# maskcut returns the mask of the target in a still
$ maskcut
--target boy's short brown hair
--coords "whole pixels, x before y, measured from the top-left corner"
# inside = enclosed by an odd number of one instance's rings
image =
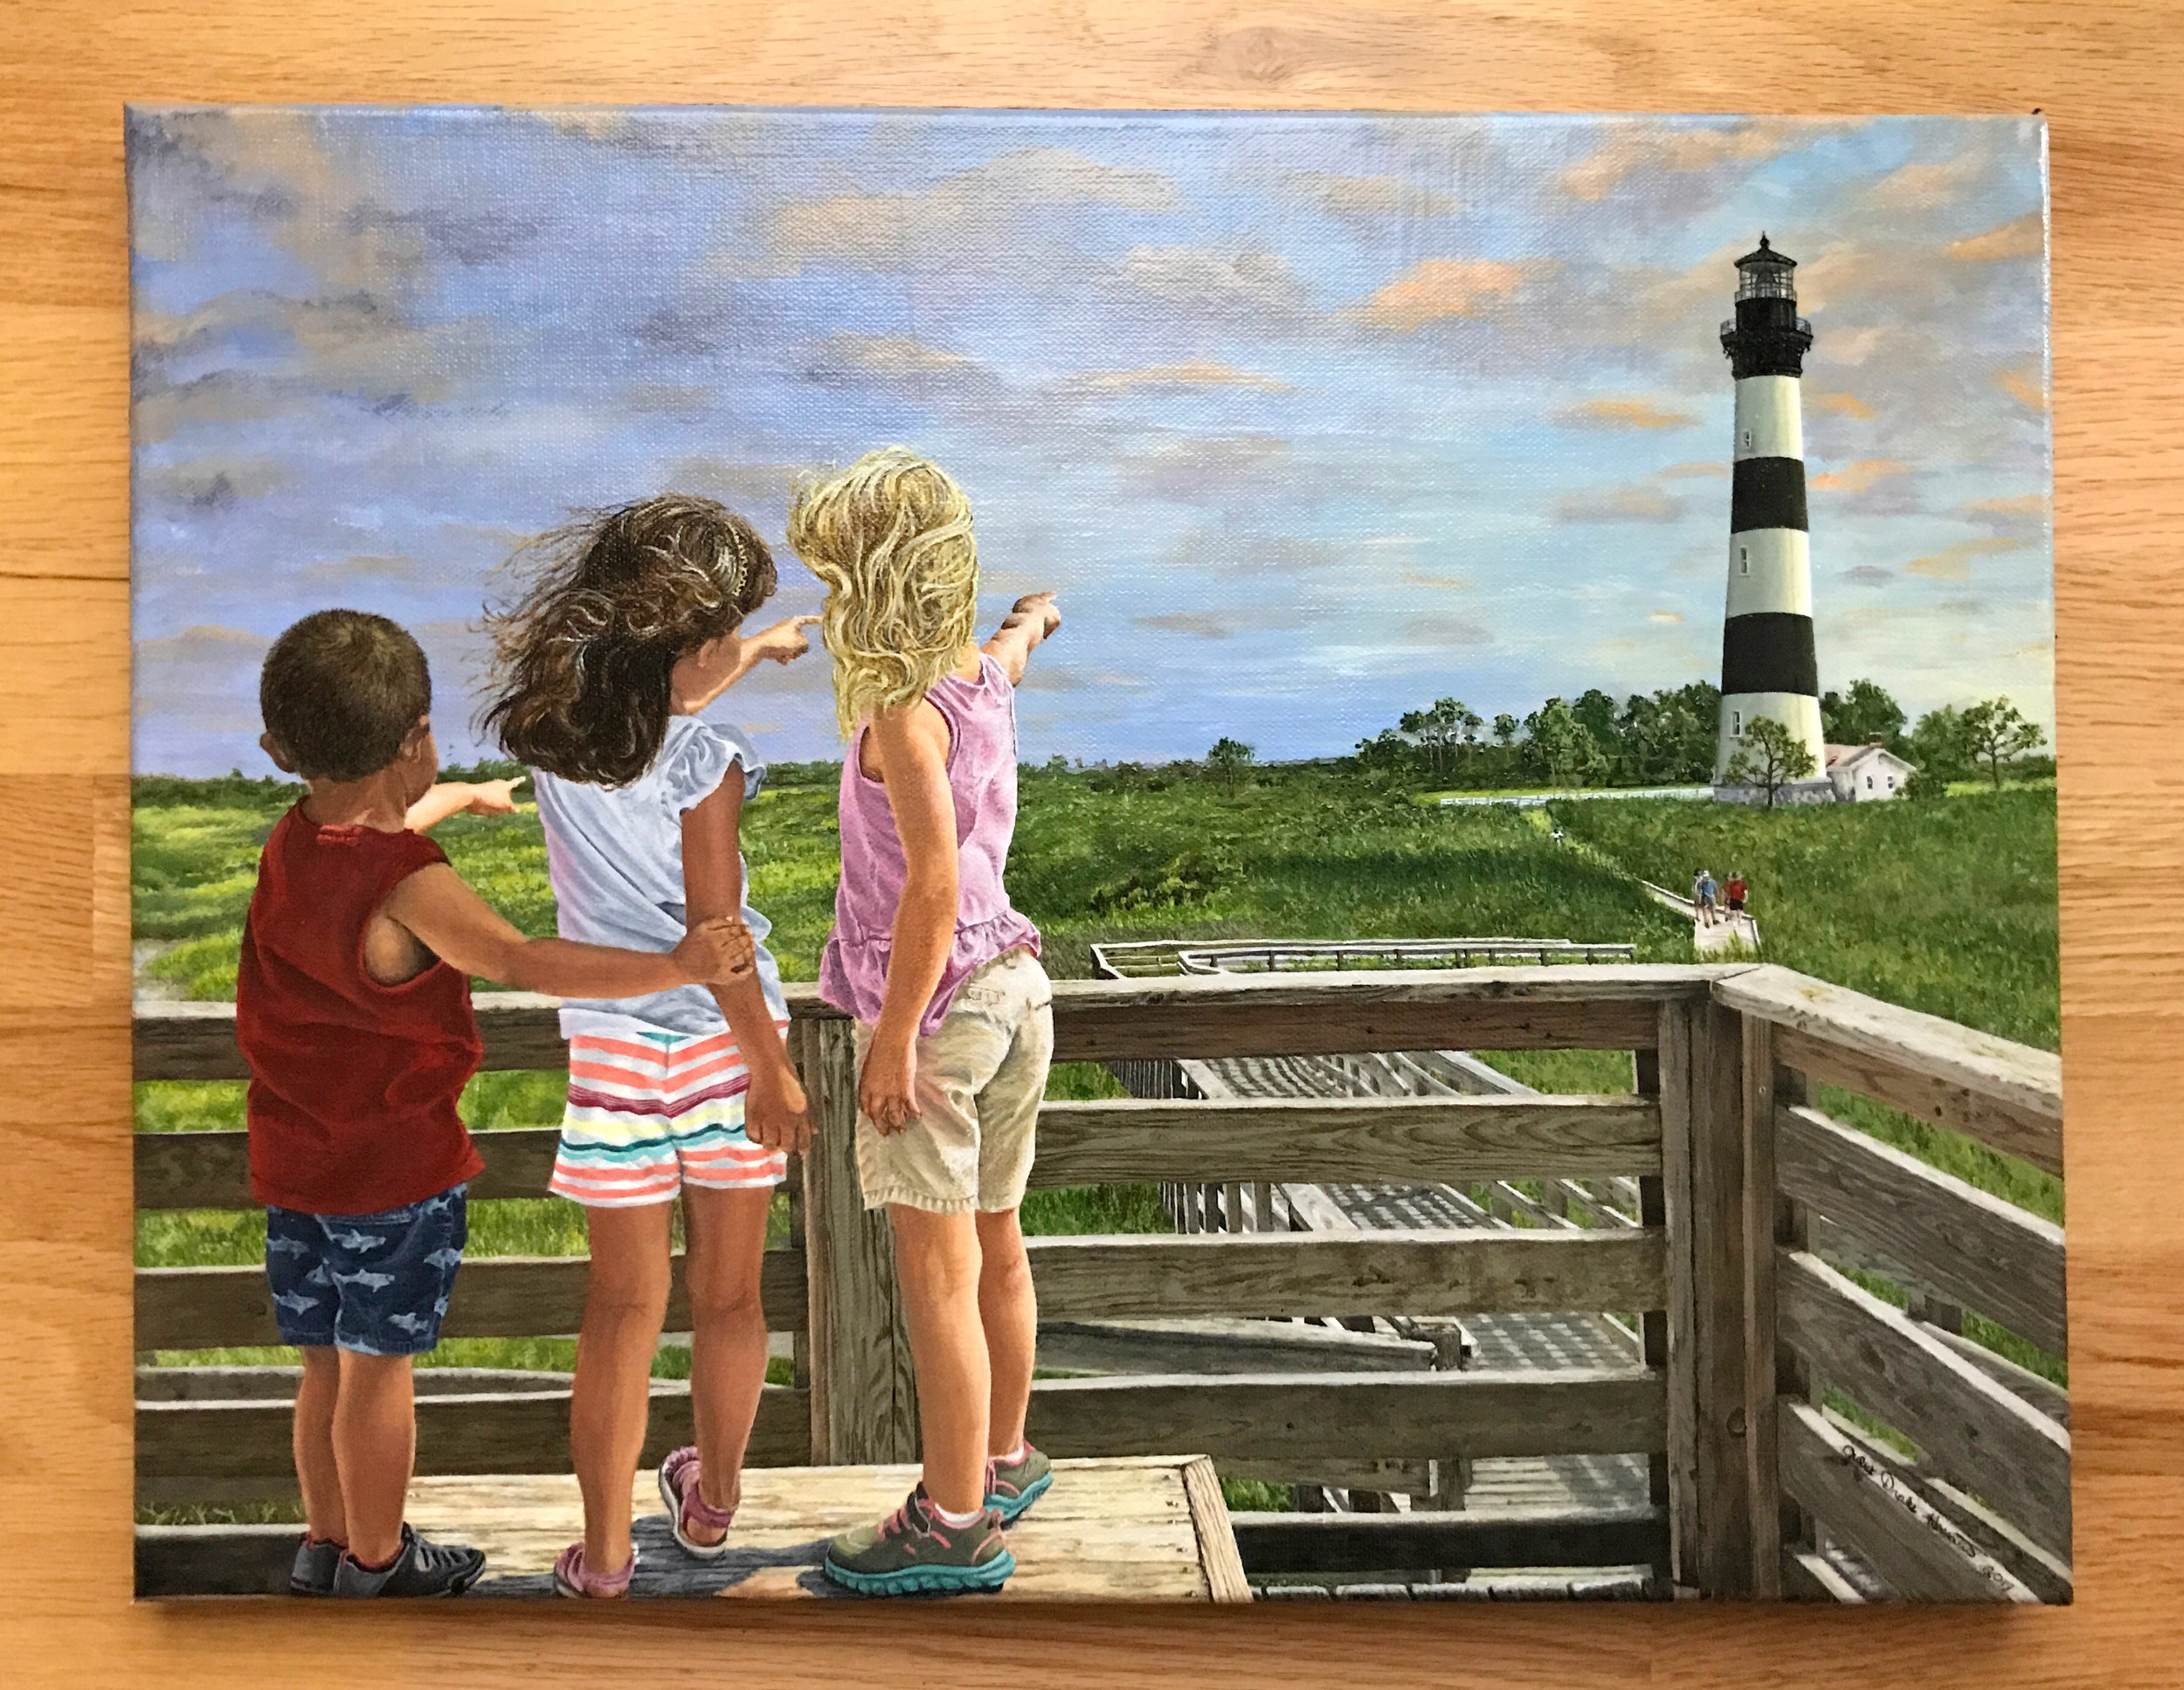
[[[298,775],[306,779],[350,781],[373,775],[396,760],[409,733],[431,709],[432,690],[427,660],[414,638],[393,621],[371,613],[339,609],[317,611],[294,624],[275,640],[260,669],[260,711],[266,732]]]

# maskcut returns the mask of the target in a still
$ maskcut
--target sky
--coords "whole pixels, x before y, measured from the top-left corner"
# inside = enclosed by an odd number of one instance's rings
[[[134,109],[128,128],[132,226],[135,767],[145,773],[271,772],[257,745],[256,669],[272,637],[301,614],[338,604],[384,612],[414,630],[432,658],[443,755],[468,760],[494,569],[529,537],[582,512],[672,489],[721,498],[774,543],[783,588],[760,619],[818,608],[819,588],[781,538],[794,478],[887,443],[911,445],[949,468],[973,501],[989,624],[1022,591],[1057,589],[1066,620],[1019,698],[1022,755],[1092,760],[1192,755],[1231,735],[1269,759],[1341,753],[1407,710],[1453,694],[1488,717],[1597,686],[1619,696],[1718,676],[1734,384],[1717,341],[1742,254],[1765,232],[1790,257],[1815,338],[1802,383],[1821,686],[1875,678],[1913,712],[2001,693],[2053,727],[2044,131],[2036,118],[1707,119],[259,107]],[[717,706],[779,758],[837,755],[824,655],[744,681]]]

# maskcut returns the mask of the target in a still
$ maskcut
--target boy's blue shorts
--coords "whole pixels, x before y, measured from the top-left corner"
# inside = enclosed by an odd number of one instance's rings
[[[415,1355],[435,1349],[467,1239],[467,1186],[460,1184],[419,1202],[376,1214],[326,1216],[274,1207],[267,1209],[266,1270],[278,1325],[284,1342],[301,1347],[335,1347],[371,1355]]]

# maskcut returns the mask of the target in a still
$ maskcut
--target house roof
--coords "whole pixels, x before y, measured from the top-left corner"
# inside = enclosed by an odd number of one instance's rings
[[[1825,745],[1825,768],[1828,769],[1853,766],[1869,757],[1876,755],[1907,769],[1917,767],[1882,745],[1869,743],[1859,745]]]

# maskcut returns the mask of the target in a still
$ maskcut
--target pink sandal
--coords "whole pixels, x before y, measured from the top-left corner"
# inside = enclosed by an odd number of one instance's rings
[[[617,1572],[605,1575],[594,1574],[585,1567],[582,1542],[572,1544],[557,1558],[551,1573],[556,1593],[566,1597],[603,1599],[625,1597],[632,1580],[638,1557],[634,1544],[629,1562]]]
[[[712,1560],[725,1555],[730,1546],[725,1536],[719,1542],[708,1543],[693,1539],[688,1528],[692,1526],[725,1533],[732,1527],[736,1509],[721,1510],[706,1501],[702,1493],[699,1452],[695,1447],[688,1446],[672,1452],[663,1461],[659,1471],[659,1485],[663,1504],[667,1509],[674,1540],[686,1553],[701,1559]]]

